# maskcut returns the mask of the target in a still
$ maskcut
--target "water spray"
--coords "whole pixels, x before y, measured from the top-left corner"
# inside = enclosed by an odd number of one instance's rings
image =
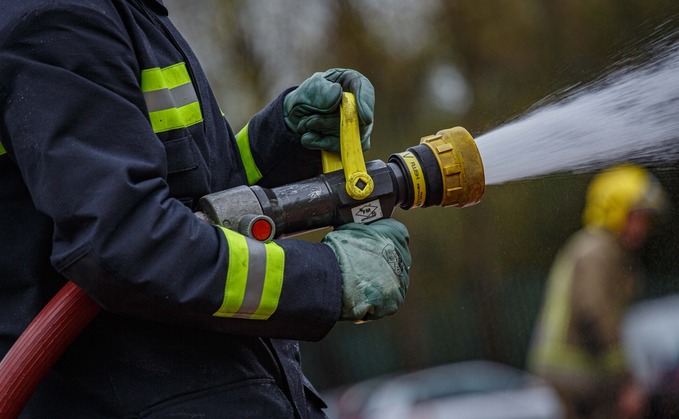
[[[586,172],[595,171],[615,163],[632,162],[644,165],[673,163],[679,159],[679,40],[667,45],[672,36],[662,38],[650,46],[658,49],[644,65],[624,66],[594,82],[569,91],[563,98],[552,103],[542,104],[521,117],[480,136],[476,140],[486,170],[486,183],[490,185],[564,172]]]

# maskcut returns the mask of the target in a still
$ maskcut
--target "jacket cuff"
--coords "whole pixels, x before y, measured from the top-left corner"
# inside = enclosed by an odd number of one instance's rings
[[[283,102],[286,95],[295,88],[291,88],[286,90],[263,109],[252,117],[248,124],[248,135],[253,158],[263,177],[259,184],[268,187],[272,187],[316,176],[321,173],[321,165],[320,152],[316,150],[310,150],[302,146],[298,135],[292,132],[285,124]]]
[[[321,243],[314,243],[301,240],[284,240],[276,241],[284,249],[286,257],[283,289],[279,302],[279,307],[284,309],[278,311],[272,315],[271,320],[278,316],[284,316],[288,313],[294,313],[294,318],[279,322],[284,327],[290,327],[298,332],[284,333],[282,335],[298,335],[299,340],[317,341],[326,336],[339,319],[341,313],[342,299],[342,276],[336,256],[329,246]],[[305,329],[303,336],[299,336],[299,331]]]

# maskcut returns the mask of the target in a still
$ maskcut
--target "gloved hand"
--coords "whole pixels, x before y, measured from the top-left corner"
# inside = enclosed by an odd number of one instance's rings
[[[352,92],[356,98],[360,134],[363,151],[370,149],[370,135],[372,131],[375,99],[374,89],[370,81],[361,74],[354,70],[344,69],[331,69],[321,73],[316,73],[294,90],[288,93],[284,99],[284,116],[286,125],[301,138],[302,145],[310,149],[320,149],[339,153],[340,112],[339,107],[343,91]]]
[[[408,271],[411,261],[408,245],[409,238],[407,229],[404,225],[393,219],[382,219],[368,225],[352,223],[341,226],[326,235],[322,242],[330,246],[338,258],[343,280],[342,320],[374,320],[397,312],[404,301],[409,283]]]

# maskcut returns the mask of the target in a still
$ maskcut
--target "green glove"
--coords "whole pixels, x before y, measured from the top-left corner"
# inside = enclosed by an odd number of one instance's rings
[[[339,152],[340,119],[339,106],[343,91],[352,92],[356,97],[360,136],[363,150],[368,150],[370,146],[370,135],[372,131],[375,99],[374,88],[368,79],[356,71],[345,69],[332,69],[322,73],[316,73],[294,90],[287,94],[284,100],[284,116],[286,125],[301,138],[302,145],[310,149],[318,149]]]
[[[408,271],[411,261],[408,245],[409,238],[407,229],[404,225],[392,219],[382,219],[368,225],[352,223],[341,226],[326,235],[322,242],[330,246],[338,258],[343,280],[342,320],[374,320],[397,312],[404,301],[409,283]]]

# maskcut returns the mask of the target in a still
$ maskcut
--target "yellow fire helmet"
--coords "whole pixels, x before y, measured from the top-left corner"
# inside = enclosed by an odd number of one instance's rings
[[[651,173],[639,166],[631,164],[621,164],[609,168],[594,176],[587,191],[583,220],[586,226],[596,226],[606,228],[616,234],[620,234],[624,228],[628,215],[631,211],[645,209],[663,212],[668,202],[664,191],[658,180]]]

